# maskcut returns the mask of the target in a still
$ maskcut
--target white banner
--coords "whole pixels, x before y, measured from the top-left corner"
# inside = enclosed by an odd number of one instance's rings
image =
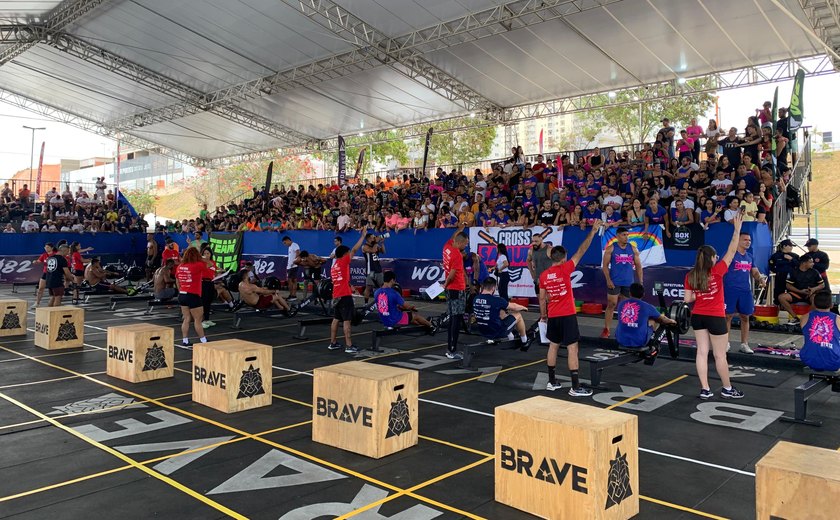
[[[497,253],[496,247],[499,243],[506,245],[509,264],[510,282],[508,292],[511,297],[535,297],[534,282],[527,266],[527,257],[531,244],[532,237],[538,235],[542,236],[544,241],[553,246],[562,245],[563,227],[543,227],[537,226],[529,229],[492,227],[488,228],[474,227],[470,228],[470,250],[478,254],[481,259],[490,269],[494,267]]]

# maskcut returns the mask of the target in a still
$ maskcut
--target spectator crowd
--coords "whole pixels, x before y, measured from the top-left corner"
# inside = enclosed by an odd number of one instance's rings
[[[4,223],[3,233],[66,232],[90,233],[103,232],[146,232],[148,226],[141,214],[133,218],[126,207],[117,207],[115,193],[105,184],[105,177],[98,178],[91,195],[81,185],[74,193],[68,183],[62,193],[54,186],[40,199],[25,183],[16,195],[7,181],[0,193],[0,222]],[[12,223],[21,220],[18,224]]]
[[[338,183],[291,187],[275,185],[268,193],[255,189],[251,198],[210,211],[205,205],[198,219],[162,226],[159,231],[282,231],[307,229],[341,231],[365,226],[379,232],[467,226],[590,226],[598,218],[612,227],[663,224],[668,235],[681,225],[698,224],[707,227],[730,221],[742,210],[747,222],[769,223],[773,205],[780,193],[784,195],[789,174],[788,158],[795,160],[795,134],[789,133],[787,111],[781,107],[774,137],[768,103],[748,119],[743,134],[733,127],[724,133],[712,119],[704,130],[693,118],[686,128],[678,131],[664,118],[654,141],[632,151],[601,150],[596,148],[573,159],[566,154],[554,159],[541,155],[529,163],[521,147],[512,148],[509,159],[493,164],[491,172],[476,170],[471,176],[456,170],[447,173],[439,167],[433,175],[406,174],[338,187]]]

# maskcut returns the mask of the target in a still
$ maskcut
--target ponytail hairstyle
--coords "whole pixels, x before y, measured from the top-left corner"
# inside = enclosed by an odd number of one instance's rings
[[[708,290],[709,280],[714,263],[714,259],[717,253],[713,247],[708,245],[703,245],[698,250],[694,268],[689,271],[688,276],[688,281],[694,291],[700,292],[704,292]]]

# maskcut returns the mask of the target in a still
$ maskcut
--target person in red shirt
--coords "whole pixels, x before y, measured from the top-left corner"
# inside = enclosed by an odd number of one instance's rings
[[[447,300],[447,312],[449,316],[446,356],[451,359],[463,359],[463,355],[457,351],[457,347],[460,331],[463,325],[463,317],[466,310],[467,288],[463,256],[463,252],[469,242],[469,238],[464,232],[464,224],[462,221],[448,242],[444,245],[442,253],[442,261],[445,278],[444,286]]]
[[[79,242],[73,242],[70,246],[71,255],[70,260],[70,268],[74,278],[74,301],[79,299],[78,287],[84,282],[84,279],[86,264],[90,262],[82,257],[82,253],[93,250],[92,247],[82,249]]]
[[[203,315],[202,290],[202,279],[208,277],[212,279],[213,275],[202,258],[198,250],[194,247],[189,247],[185,252],[180,264],[175,269],[175,277],[179,292],[178,300],[183,316],[181,328],[184,346],[192,346],[188,338],[189,327],[191,320],[194,324],[194,328],[202,344],[207,342],[204,330],[201,323]]]
[[[701,384],[700,399],[709,399],[715,395],[710,389],[708,378],[708,353],[711,348],[715,359],[715,366],[722,383],[721,397],[731,399],[740,399],[745,395],[731,385],[726,354],[729,346],[729,337],[726,319],[723,278],[727,273],[738,247],[743,216],[743,211],[737,214],[732,221],[734,228],[733,235],[725,256],[719,260],[715,249],[708,245],[701,246],[697,253],[695,265],[685,277],[685,302],[694,303],[691,316],[691,325],[694,330],[697,345],[696,360],[696,368]]]
[[[592,396],[592,390],[581,386],[579,382],[579,374],[578,343],[580,338],[571,279],[571,275],[590,245],[594,236],[602,226],[602,221],[599,219],[594,221],[590,232],[570,260],[566,260],[567,252],[563,246],[554,246],[551,251],[552,266],[547,269],[539,276],[539,298],[541,321],[548,323],[546,335],[549,341],[547,360],[549,380],[545,389],[552,391],[562,387],[556,380],[555,370],[559,344],[563,342],[568,352],[568,365],[572,382],[569,395],[575,397]]]
[[[36,294],[36,301],[32,308],[40,306],[41,300],[46,288],[46,280],[47,268],[46,261],[48,258],[56,253],[55,247],[53,243],[49,242],[44,244],[44,251],[32,264],[43,264],[43,270],[41,278],[40,278]]]
[[[161,261],[164,265],[168,259],[172,259],[175,263],[176,267],[180,261],[180,257],[177,245],[171,237],[167,237],[166,241],[166,245],[162,253],[162,257]]]
[[[352,345],[351,330],[353,317],[355,313],[355,308],[352,295],[350,272],[350,265],[352,258],[359,249],[364,241],[368,230],[363,227],[360,231],[360,238],[352,249],[342,244],[335,249],[335,260],[331,268],[330,273],[333,284],[333,298],[338,300],[334,306],[334,317],[331,323],[329,351],[344,348],[345,353],[359,353],[358,348]],[[342,323],[346,347],[337,342],[338,323]]]

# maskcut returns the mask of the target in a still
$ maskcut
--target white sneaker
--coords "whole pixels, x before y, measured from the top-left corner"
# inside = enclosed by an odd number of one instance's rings
[[[728,343],[727,347],[726,352],[730,352],[732,346],[731,343]]]
[[[202,328],[208,328],[212,326],[209,321],[203,321],[202,324]]]
[[[748,343],[741,343],[740,346],[739,351],[742,353],[749,354],[753,354],[754,352],[750,347]]]
[[[562,388],[562,385],[559,383],[553,384],[549,381],[546,386],[546,390],[549,391],[553,391]]]
[[[210,320],[207,322],[210,327],[215,326],[216,326],[216,323],[211,320]]]

